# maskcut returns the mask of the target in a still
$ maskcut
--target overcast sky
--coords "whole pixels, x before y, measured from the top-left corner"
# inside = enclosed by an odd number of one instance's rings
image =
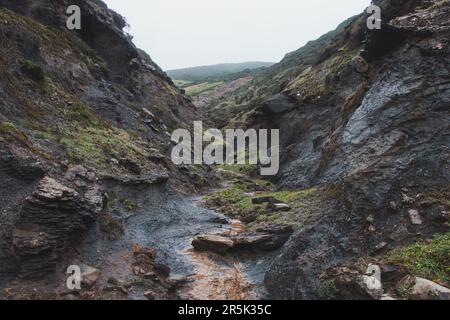
[[[257,61],[269,61],[278,62],[285,54],[301,47],[306,43],[333,29],[346,18],[360,13],[370,4],[370,0],[346,0],[342,1],[330,0],[132,0],[104,0],[111,8],[123,15],[131,26],[129,31],[134,37],[135,44],[149,53],[153,60],[165,70],[186,67],[232,62]]]

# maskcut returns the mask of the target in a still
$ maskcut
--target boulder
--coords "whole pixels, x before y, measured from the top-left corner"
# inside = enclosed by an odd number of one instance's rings
[[[410,209],[409,211],[408,209],[408,214],[410,218],[412,224],[417,225],[422,225],[423,223],[422,217],[421,216],[418,210],[414,209]]]
[[[104,196],[98,187],[91,188],[83,195],[49,177],[44,177],[39,183],[31,196],[27,197],[13,230],[13,251],[22,276],[29,278],[40,277],[47,275],[56,271],[56,260],[60,252],[70,244],[74,244],[93,223],[103,207],[104,201]]]
[[[381,280],[381,269],[379,265],[369,264],[365,274],[360,279],[360,283],[364,290],[374,299],[378,300],[382,298],[384,292],[383,287]]]
[[[234,243],[231,239],[222,236],[216,235],[199,235],[194,238],[192,242],[192,246],[193,246],[195,250],[202,251],[210,251],[218,253],[223,254],[233,247]]]
[[[440,285],[436,283],[426,279],[418,277],[416,277],[415,282],[412,288],[411,293],[409,298],[415,300],[450,300],[450,289]]]
[[[83,266],[82,270],[83,270],[82,274],[81,275],[81,282],[82,286],[86,288],[90,288],[94,286],[99,278],[101,274],[100,270],[97,269],[89,266]]]
[[[237,251],[241,250],[258,251],[270,251],[275,250],[283,246],[288,240],[293,232],[293,228],[287,225],[269,224],[263,224],[248,232],[245,232],[231,238],[234,244],[232,249]]]
[[[280,93],[275,95],[268,100],[263,103],[258,111],[265,115],[277,115],[282,114],[287,112],[291,109],[295,107],[295,99],[284,93]]]

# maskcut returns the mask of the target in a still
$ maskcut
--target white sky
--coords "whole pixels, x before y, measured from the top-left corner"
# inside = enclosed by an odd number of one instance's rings
[[[349,17],[360,13],[370,4],[370,0],[190,0],[104,0],[108,6],[123,15],[131,26],[130,32],[134,37],[135,44],[149,53],[153,60],[165,70],[177,68],[232,62],[259,61],[269,61],[278,62],[287,53],[298,49],[308,41],[312,40],[333,29],[341,22]]]

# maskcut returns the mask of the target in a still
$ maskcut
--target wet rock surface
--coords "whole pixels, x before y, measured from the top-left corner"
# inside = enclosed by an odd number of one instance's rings
[[[247,251],[251,252],[260,251],[272,251],[281,248],[286,243],[293,232],[293,227],[285,225],[263,224],[255,227],[248,231],[244,231],[234,235],[228,235],[224,236],[220,235],[203,235],[197,236],[193,239],[192,244],[195,249],[201,251],[210,251],[222,254],[232,251],[232,252]]]
[[[217,235],[201,235],[195,237],[192,242],[193,247],[197,250],[202,251],[210,251],[218,253],[225,253],[233,247],[235,243],[231,239]]]

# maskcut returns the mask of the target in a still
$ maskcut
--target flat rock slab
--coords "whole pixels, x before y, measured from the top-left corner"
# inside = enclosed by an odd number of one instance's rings
[[[230,251],[268,251],[275,250],[283,246],[290,237],[293,232],[293,228],[291,226],[271,224],[263,224],[251,231],[245,232],[235,236],[207,235],[200,235],[195,237],[192,242],[194,249],[200,251],[208,251],[223,254]]]
[[[192,245],[195,250],[202,251],[208,251],[215,252],[221,254],[225,253],[232,248],[234,244],[232,240],[228,238],[222,236],[214,235],[200,235],[193,238]]]

